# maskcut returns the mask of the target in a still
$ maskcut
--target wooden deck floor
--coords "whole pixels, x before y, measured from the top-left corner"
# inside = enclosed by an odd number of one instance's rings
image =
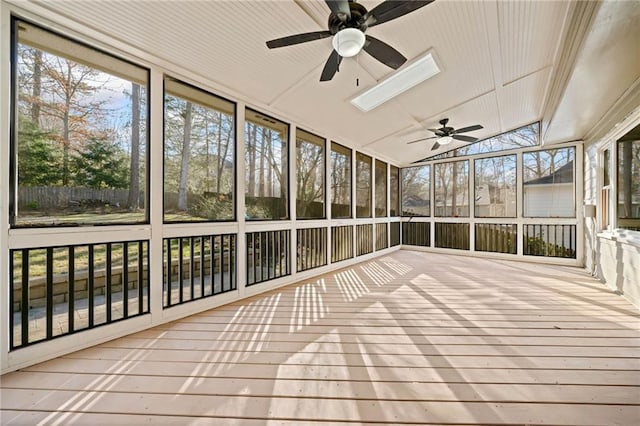
[[[348,422],[404,424],[569,424],[573,425],[640,424],[640,320],[638,310],[579,269],[406,251],[401,251],[362,264],[113,341],[1,377],[1,424],[174,424],[338,424]]]

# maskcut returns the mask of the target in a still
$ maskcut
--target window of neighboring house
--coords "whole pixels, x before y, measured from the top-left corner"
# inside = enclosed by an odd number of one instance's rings
[[[475,193],[474,197],[475,203],[474,217],[516,217],[516,155],[509,155],[475,160],[474,164],[475,172]]]
[[[423,165],[425,166],[408,167],[402,169],[401,192],[402,207],[401,216],[431,216],[430,193],[430,175],[431,165]]]
[[[640,231],[640,138],[638,138],[632,133],[617,141],[617,228],[636,231]]]
[[[391,165],[390,168],[390,208],[390,216],[394,217],[400,216],[400,170],[398,167]]]
[[[372,218],[372,158],[357,151],[356,156],[356,218]]]
[[[165,89],[164,106],[164,222],[217,221],[234,220],[235,133],[235,104],[191,86],[166,77],[164,84]]]
[[[245,115],[246,119],[245,126],[245,196],[246,218],[250,220],[281,220],[288,219],[288,140],[289,126],[285,123],[255,111],[247,109]]]
[[[435,165],[435,205],[434,212],[436,217],[469,217],[469,165],[467,160],[460,161],[445,163],[439,163]]]
[[[331,162],[330,166],[331,174],[331,218],[352,218],[351,201],[352,196],[351,193],[351,172],[352,150],[336,143],[331,143]]]
[[[523,153],[523,192],[524,196],[523,213],[525,217],[575,217],[575,147],[527,152]]]
[[[377,160],[375,162],[375,217],[387,217],[387,163]]]
[[[139,223],[148,221],[147,205],[148,99],[148,70],[19,20],[14,20],[16,39],[13,49],[12,85],[15,99],[12,141],[13,163],[11,225],[15,227],[40,226],[60,226]]]
[[[325,176],[325,140],[317,136],[303,130],[297,129],[296,142],[296,180],[297,184],[296,195],[296,212],[297,218],[302,219],[325,218],[324,198]]]

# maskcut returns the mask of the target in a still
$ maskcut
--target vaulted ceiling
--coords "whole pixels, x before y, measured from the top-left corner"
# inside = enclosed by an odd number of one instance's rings
[[[439,0],[408,15],[369,29],[367,33],[393,46],[411,61],[431,50],[442,72],[366,114],[350,104],[350,99],[395,72],[363,52],[353,58],[344,59],[337,75],[329,82],[319,82],[320,73],[332,49],[330,38],[272,50],[267,49],[265,41],[298,33],[325,30],[330,11],[324,0],[146,1],[70,1],[14,3],[44,16],[51,13],[84,24],[95,39],[103,35],[134,47],[139,57],[174,69],[222,95],[238,99],[319,135],[374,153],[402,165],[427,156],[433,140],[407,145],[407,141],[432,135],[425,129],[437,127],[439,119],[447,117],[455,128],[479,123],[485,128],[470,134],[481,139],[542,119],[547,144],[582,138],[626,90],[637,90],[640,73],[640,1],[613,1],[602,4],[564,1],[479,1]],[[369,11],[381,0],[360,0]]]

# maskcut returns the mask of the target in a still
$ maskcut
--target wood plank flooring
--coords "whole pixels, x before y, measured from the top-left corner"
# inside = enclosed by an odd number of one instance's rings
[[[69,424],[108,425],[166,424],[287,425],[365,423],[412,424],[542,424],[571,425],[640,424],[640,315],[636,308],[579,269],[402,250],[377,259],[90,348],[0,377],[1,425]]]

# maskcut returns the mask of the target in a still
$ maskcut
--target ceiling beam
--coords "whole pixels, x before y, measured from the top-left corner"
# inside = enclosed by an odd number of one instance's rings
[[[569,7],[568,15],[568,21],[563,39],[564,40],[556,56],[556,64],[547,96],[542,110],[541,133],[543,141],[567,88],[579,55],[595,20],[597,13],[601,5],[601,1],[572,1]]]

